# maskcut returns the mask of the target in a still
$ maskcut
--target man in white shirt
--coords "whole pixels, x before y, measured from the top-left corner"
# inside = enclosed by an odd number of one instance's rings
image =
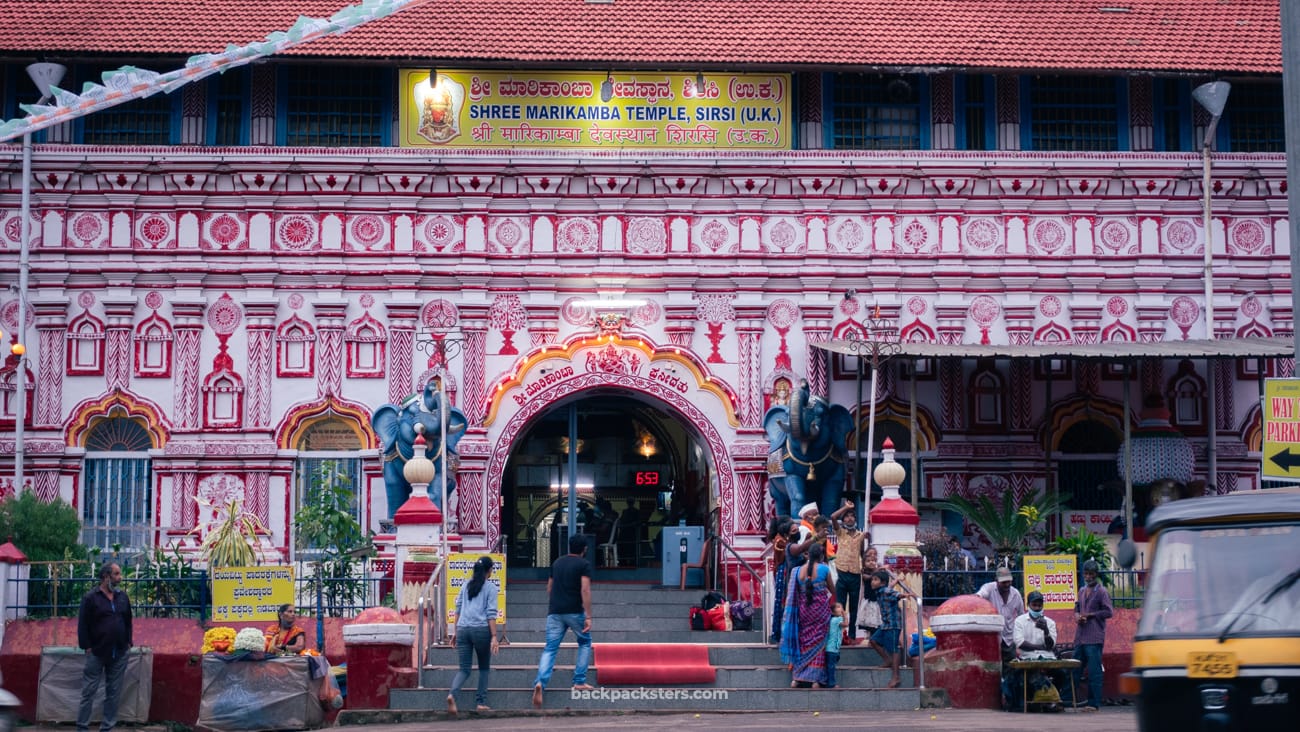
[[[1041,592],[1034,590],[1027,595],[1028,611],[1017,617],[1014,623],[1013,634],[1015,647],[1018,657],[1025,660],[1056,660],[1055,650],[1057,635],[1057,627],[1054,621],[1044,614],[1044,598]],[[1030,695],[1034,701],[1050,700],[1053,704],[1048,707],[1048,711],[1059,711],[1060,707],[1055,703],[1063,700],[1059,690],[1069,690],[1060,671],[1034,671],[1029,676]]]
[[[1002,566],[997,569],[994,582],[987,583],[980,588],[976,594],[991,603],[1003,620],[1003,628],[1000,635],[1002,660],[1004,664],[1016,657],[1013,629],[1016,618],[1025,612],[1024,602],[1018,590],[1012,586],[1013,578],[1009,568]]]
[[[1013,631],[1013,640],[1018,657],[1029,660],[1054,659],[1057,630],[1055,622],[1044,614],[1044,599],[1042,593],[1036,590],[1029,593],[1028,600],[1028,611],[1015,619]]]

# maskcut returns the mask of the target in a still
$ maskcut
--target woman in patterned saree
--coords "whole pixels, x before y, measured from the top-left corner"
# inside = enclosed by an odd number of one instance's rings
[[[792,687],[809,684],[818,689],[827,684],[827,674],[825,648],[834,597],[828,584],[830,573],[825,561],[824,547],[814,543],[808,550],[808,562],[802,566],[792,570],[788,583],[781,639],[781,655],[783,661],[792,667]]]

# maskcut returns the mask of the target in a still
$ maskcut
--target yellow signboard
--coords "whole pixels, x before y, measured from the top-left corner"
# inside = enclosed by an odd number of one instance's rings
[[[448,629],[454,627],[457,618],[456,609],[456,600],[462,586],[468,583],[472,576],[473,565],[484,553],[449,553],[448,580],[445,584],[446,617]],[[494,553],[486,555],[492,557],[494,562],[489,581],[494,582],[499,588],[497,600],[497,624],[504,624],[506,620],[506,579],[503,554]]]
[[[1027,600],[1029,592],[1037,590],[1044,595],[1044,609],[1073,609],[1077,596],[1077,558],[1072,555],[1025,555],[1023,559],[1024,579],[1024,594]]]
[[[701,77],[678,73],[612,73],[437,70],[436,84],[431,84],[428,69],[400,71],[400,146],[405,147],[464,148],[613,148],[786,150],[791,148],[790,74],[712,74]]]
[[[212,619],[216,621],[241,622],[268,620],[273,621],[278,618],[278,609],[280,605],[294,602],[294,571],[292,566],[262,566],[215,569],[211,571],[213,614]]]
[[[1300,481],[1300,379],[1266,379],[1264,387],[1262,455],[1263,460],[1262,475],[1265,479]]]

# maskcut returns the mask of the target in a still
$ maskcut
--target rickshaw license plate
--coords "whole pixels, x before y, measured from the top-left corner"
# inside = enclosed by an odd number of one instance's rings
[[[1194,652],[1189,654],[1187,666],[1189,678],[1236,678],[1238,671],[1237,661],[1234,652]]]

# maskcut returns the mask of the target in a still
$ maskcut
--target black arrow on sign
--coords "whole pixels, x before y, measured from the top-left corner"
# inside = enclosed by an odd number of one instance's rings
[[[1271,456],[1269,459],[1282,469],[1289,472],[1295,467],[1300,465],[1300,453],[1292,454],[1288,446],[1281,451]]]

